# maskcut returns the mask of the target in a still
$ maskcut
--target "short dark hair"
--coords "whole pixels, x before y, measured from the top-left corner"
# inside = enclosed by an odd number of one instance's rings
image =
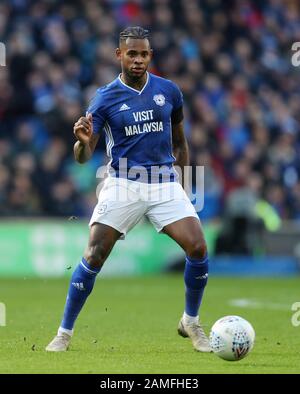
[[[137,26],[135,27],[129,27],[125,29],[125,30],[121,32],[119,37],[120,41],[120,42],[124,41],[128,38],[139,39],[148,39],[149,37],[149,31],[141,27]]]

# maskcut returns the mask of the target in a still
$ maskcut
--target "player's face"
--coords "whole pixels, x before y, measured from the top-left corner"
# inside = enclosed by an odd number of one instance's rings
[[[121,47],[116,50],[117,56],[121,63],[122,71],[130,77],[134,79],[138,79],[142,77],[146,73],[147,69],[152,57],[152,51],[150,47],[148,39],[133,39],[129,38],[121,44]]]

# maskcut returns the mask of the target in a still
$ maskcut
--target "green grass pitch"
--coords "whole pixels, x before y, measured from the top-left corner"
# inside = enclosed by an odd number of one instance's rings
[[[299,290],[300,279],[270,279],[210,278],[203,304],[201,315],[207,331],[216,320],[224,315],[235,314],[242,316],[252,323],[256,332],[256,341],[252,354],[238,362],[227,362],[212,354],[202,354],[193,350],[189,339],[183,339],[177,335],[177,324],[183,310],[183,288],[182,275],[163,275],[153,277],[126,279],[98,279],[95,289],[77,323],[72,345],[68,352],[59,354],[45,353],[44,348],[55,333],[61,317],[68,284],[67,280],[0,280],[0,302],[5,303],[7,310],[7,327],[0,327],[0,373],[166,373],[235,373],[300,373],[300,327],[294,327],[291,323],[292,314],[291,305],[300,300]],[[237,306],[232,305],[232,300],[247,299],[248,304]]]

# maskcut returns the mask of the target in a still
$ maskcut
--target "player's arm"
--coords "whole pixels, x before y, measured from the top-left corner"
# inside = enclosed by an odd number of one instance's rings
[[[172,114],[172,134],[173,150],[173,154],[176,159],[175,166],[179,166],[182,170],[182,174],[184,174],[184,167],[189,165],[189,151],[187,142],[184,131],[183,112],[182,106]]]
[[[73,130],[74,134],[78,141],[74,144],[74,155],[76,161],[82,164],[88,161],[92,156],[96,146],[99,139],[99,134],[93,133],[92,115],[89,113],[87,117],[81,117],[75,124]]]

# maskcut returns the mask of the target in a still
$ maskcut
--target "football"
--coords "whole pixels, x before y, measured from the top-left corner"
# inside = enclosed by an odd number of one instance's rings
[[[255,336],[255,332],[251,324],[246,320],[238,316],[226,316],[216,321],[211,330],[209,340],[210,340],[210,344],[214,353],[221,358],[228,361],[237,361],[242,359],[247,356],[254,346]]]

